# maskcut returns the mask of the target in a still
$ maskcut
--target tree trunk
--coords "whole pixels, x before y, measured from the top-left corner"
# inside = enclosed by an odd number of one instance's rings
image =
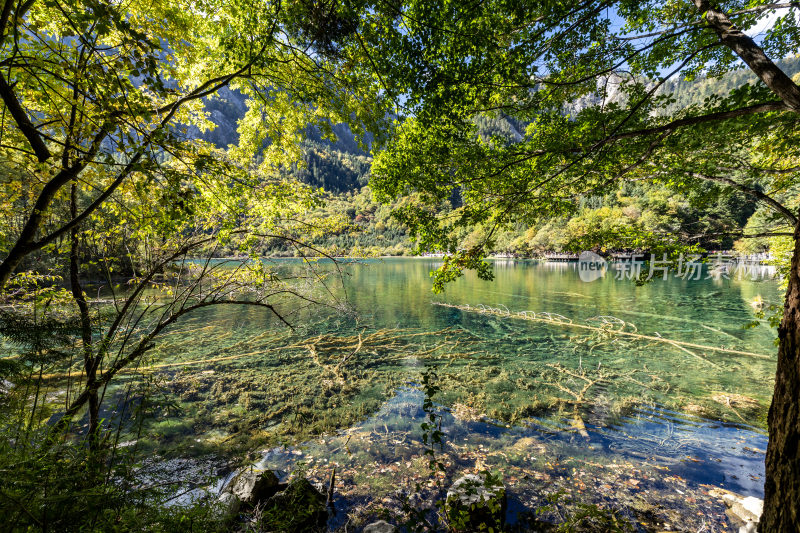
[[[794,532],[800,530],[800,223],[795,228],[795,240],[782,321],[778,329],[779,343],[777,369],[773,399],[768,415],[769,439],[766,456],[766,473],[764,509],[758,529],[763,533]]]
[[[92,328],[88,305],[79,280],[79,240],[77,225],[70,231],[70,279],[71,293],[79,311],[83,346],[82,347],[87,387],[89,394],[88,400],[89,422],[89,439],[90,445],[94,450],[99,442],[99,403],[98,390],[96,385],[97,361],[93,352],[92,339]],[[71,189],[71,200],[70,204],[71,218],[75,218],[77,211],[77,185],[73,182]]]
[[[43,247],[43,241],[36,242],[36,235],[45,221],[50,207],[58,191],[76,177],[78,173],[83,167],[60,170],[57,175],[47,182],[40,192],[16,241],[0,265],[0,289],[1,291],[17,267],[27,255]]]
[[[89,412],[89,443],[90,449],[95,450],[99,449],[100,442],[99,409],[99,397],[97,388],[92,388],[89,392],[89,404],[88,408]]]
[[[707,0],[693,0],[694,4],[711,27],[717,34],[721,42],[737,54],[748,66],[788,107],[796,112],[800,112],[800,87],[768,57],[760,46],[756,44],[754,40],[738,28],[730,19],[728,14],[714,6]]]
[[[778,329],[779,342],[778,357],[774,393],[768,416],[769,441],[767,449],[764,510],[759,525],[759,531],[763,533],[793,532],[800,531],[800,224],[795,223],[794,238],[794,247],[782,321]],[[783,102],[791,110],[800,113],[800,88],[764,52],[757,44],[731,21],[729,15],[707,0],[693,0],[694,4],[709,25],[717,34],[721,42],[737,54],[749,67]]]

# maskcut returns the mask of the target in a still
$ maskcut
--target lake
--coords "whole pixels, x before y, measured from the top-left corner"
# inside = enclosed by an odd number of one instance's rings
[[[203,310],[170,330],[152,353],[157,386],[168,399],[137,439],[143,447],[198,453],[227,447],[257,451],[254,460],[285,473],[299,466],[311,477],[326,482],[333,464],[337,466],[337,500],[347,512],[332,518],[331,525],[380,512],[399,513],[413,498],[431,500],[461,473],[487,469],[502,473],[512,495],[511,509],[533,512],[554,497],[622,509],[623,515],[642,524],[727,523],[712,486],[762,498],[767,414],[775,371],[775,331],[764,325],[744,328],[753,318],[753,306],[781,302],[777,282],[703,272],[699,279],[655,279],[639,287],[629,279],[616,279],[612,270],[596,281],[582,282],[575,264],[514,260],[494,260],[495,281],[485,283],[469,272],[439,295],[432,294],[429,272],[439,264],[435,259],[396,258],[343,265],[343,279],[333,274],[328,280],[339,305],[320,309],[297,300],[282,301],[278,309],[296,329],[291,331],[262,309],[225,307]],[[429,451],[420,425],[432,415],[444,441]],[[423,410],[422,373],[436,389],[427,391],[435,407]],[[443,463],[439,473],[428,470],[430,452]],[[303,268],[299,260],[276,263],[284,271]],[[324,292],[318,280],[306,288],[316,295]],[[336,272],[330,264],[321,263],[319,269]]]

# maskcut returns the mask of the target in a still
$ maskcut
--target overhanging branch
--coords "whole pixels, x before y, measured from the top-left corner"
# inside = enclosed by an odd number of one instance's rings
[[[7,82],[2,73],[0,73],[0,96],[9,112],[14,119],[20,131],[29,142],[39,162],[46,162],[51,156],[51,154],[38,132],[19,102],[13,89]]]
[[[693,0],[696,7],[703,15],[708,24],[717,34],[721,42],[735,52],[750,68],[785,104],[789,109],[800,113],[800,87],[767,56],[761,47],[756,44],[754,40],[742,31],[733,23],[725,12],[715,7],[707,0]]]
[[[695,177],[706,180],[724,184],[736,189],[766,204],[786,219],[793,227],[797,225],[798,219],[791,210],[770,196],[754,188],[747,186],[727,177],[695,172],[686,172]]]

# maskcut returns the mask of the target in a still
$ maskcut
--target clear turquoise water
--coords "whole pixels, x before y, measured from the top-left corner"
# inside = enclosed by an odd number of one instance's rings
[[[441,390],[435,397],[448,440],[502,450],[520,439],[535,438],[552,446],[550,453],[578,456],[598,461],[635,460],[667,465],[688,479],[717,484],[749,494],[761,494],[765,420],[773,385],[775,332],[765,325],[744,329],[753,317],[751,302],[760,297],[766,304],[779,302],[778,282],[729,279],[656,280],[642,286],[608,276],[590,283],[581,281],[574,264],[496,260],[494,282],[482,282],[469,272],[440,295],[431,293],[429,271],[439,264],[432,259],[385,259],[344,266],[346,276],[335,294],[355,311],[301,307],[296,301],[283,301],[278,308],[298,329],[291,333],[269,314],[252,308],[207,309],[174,327],[153,353],[158,363],[201,363],[164,368],[165,389],[176,391],[183,410],[162,416],[151,432],[170,441],[222,442],[246,428],[268,440],[270,433],[280,432],[279,443],[298,444],[318,432],[333,436],[329,445],[305,444],[322,456],[342,447],[343,434],[378,428],[388,436],[420,433],[422,395],[414,388],[423,369],[434,367]],[[431,302],[476,306],[555,313],[579,323],[598,324],[597,315],[612,316],[625,322],[627,331],[679,341],[763,354],[762,358],[691,348],[689,353],[670,344],[571,329],[557,323],[535,322],[435,305]],[[286,468],[292,456],[288,447],[267,457],[268,466]],[[315,337],[317,362],[304,344]],[[292,270],[300,263],[283,260],[278,268]],[[186,393],[187,383],[202,383],[195,392]],[[355,463],[361,455],[349,455],[341,461]],[[374,339],[357,346],[357,335]]]

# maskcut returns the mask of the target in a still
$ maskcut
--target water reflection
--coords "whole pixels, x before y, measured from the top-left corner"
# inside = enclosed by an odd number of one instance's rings
[[[575,264],[509,260],[495,261],[495,282],[482,282],[469,272],[439,296],[431,294],[429,271],[442,263],[435,259],[395,259],[348,266],[345,281],[349,300],[359,315],[358,320],[321,309],[302,310],[293,319],[307,327],[291,335],[269,315],[248,309],[210,309],[175,327],[157,348],[160,361],[182,364],[179,391],[186,413],[199,412],[191,439],[225,442],[235,428],[250,427],[266,436],[302,425],[297,420],[333,417],[325,427],[341,428],[341,420],[362,420],[342,432],[301,447],[271,448],[263,465],[288,470],[299,457],[314,457],[315,463],[337,462],[349,466],[404,463],[419,452],[420,392],[396,385],[415,380],[421,367],[436,365],[443,390],[438,398],[454,463],[479,452],[491,463],[535,471],[564,458],[602,464],[635,461],[696,484],[709,483],[757,497],[762,489],[765,416],[772,389],[775,332],[768,327],[742,328],[753,319],[751,303],[758,297],[766,305],[781,301],[777,282],[742,279],[656,280],[641,286],[609,275],[591,283],[581,282]],[[632,331],[700,346],[712,346],[764,355],[759,357],[693,348],[570,330],[557,323],[537,323],[431,305],[434,299],[457,305],[469,304],[561,315],[584,325],[599,315],[616,318]],[[475,420],[452,416],[457,405],[476,415]],[[326,339],[310,351],[308,338]],[[328,372],[332,369],[347,371],[347,380]],[[587,378],[596,382],[577,398]],[[339,411],[322,412],[319,402]],[[576,413],[585,431],[575,430]],[[375,344],[359,343],[374,334]],[[202,363],[222,356],[230,360]],[[291,383],[291,398],[283,390]]]

